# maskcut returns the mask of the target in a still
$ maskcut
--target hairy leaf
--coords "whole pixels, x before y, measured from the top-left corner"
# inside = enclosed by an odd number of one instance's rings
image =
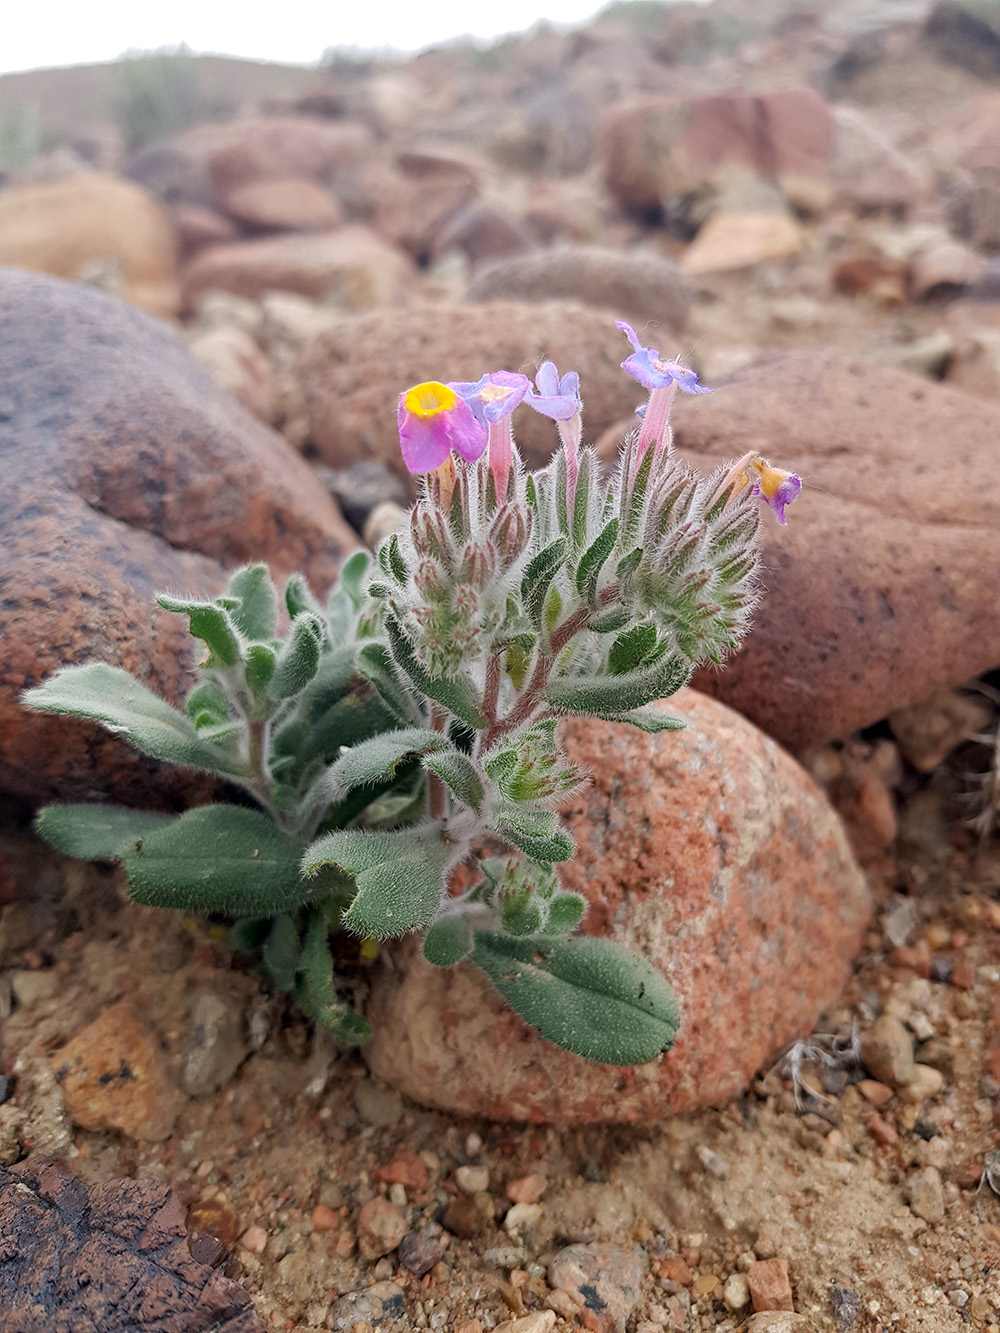
[[[326,803],[340,802],[352,788],[383,783],[393,779],[401,765],[409,758],[451,748],[450,740],[442,733],[418,728],[395,730],[371,737],[348,750],[328,769],[322,786]]]
[[[435,917],[445,892],[445,875],[463,849],[445,843],[437,824],[427,823],[392,832],[332,831],[309,846],[301,863],[304,874],[311,875],[324,867],[335,866],[356,878],[358,893],[343,919],[343,925],[357,934],[380,939],[394,937],[425,926]]]
[[[576,580],[578,590],[592,608],[597,609],[597,585],[602,568],[613,550],[617,540],[619,528],[619,518],[613,517],[605,526],[599,535],[583,554],[578,565]]]
[[[351,1046],[362,1045],[371,1034],[371,1026],[345,1002],[337,997],[333,983],[333,962],[329,947],[327,923],[323,912],[311,912],[299,963],[299,997],[305,1012],[329,1031],[342,1044]]]
[[[691,663],[685,659],[668,655],[648,666],[623,675],[582,677],[566,677],[552,681],[543,693],[543,697],[553,706],[575,712],[604,716],[629,712],[674,693],[686,683],[691,673]]]
[[[219,602],[208,602],[176,597],[163,593],[156,596],[157,603],[166,610],[188,615],[191,635],[205,642],[217,664],[226,667],[234,666],[240,659],[241,653],[240,641],[230,614]]]
[[[293,620],[288,637],[279,654],[270,688],[271,695],[279,700],[293,697],[301,692],[315,676],[319,667],[323,637],[323,626],[319,617],[309,612],[303,612]]]
[[[521,594],[527,616],[536,629],[540,628],[545,600],[552,580],[564,561],[568,550],[568,542],[564,536],[560,536],[536,555],[529,563],[522,578]]]
[[[88,804],[43,807],[37,814],[35,823],[36,831],[49,844],[65,854],[83,859],[122,859],[124,848],[164,825],[172,822],[172,816],[139,811],[123,807]]]
[[[230,579],[226,594],[238,603],[231,613],[236,628],[247,638],[253,640],[269,640],[275,636],[277,619],[277,593],[265,564],[259,563],[237,570]]]
[[[506,805],[495,826],[497,832],[515,846],[536,860],[548,864],[562,862],[571,858],[575,850],[572,838],[560,829],[557,816],[551,812],[543,810],[532,810]]]
[[[466,916],[460,914],[445,917],[433,923],[428,929],[423,946],[424,957],[433,965],[444,968],[456,964],[472,952],[473,944],[473,935]]]
[[[483,785],[475,766],[467,756],[456,750],[444,750],[438,753],[429,754],[424,757],[424,767],[439,777],[457,799],[476,813],[480,813],[485,796]]]
[[[40,711],[93,719],[113,733],[122,735],[145,754],[186,767],[231,774],[240,772],[242,764],[222,748],[211,745],[202,738],[189,718],[153,693],[122,669],[103,663],[63,667],[49,680],[25,693],[22,699],[27,705]]]
[[[329,895],[329,881],[306,880],[300,875],[301,842],[279,831],[267,816],[245,807],[217,804],[194,808],[149,832],[125,851],[123,856],[131,887],[131,898],[145,905],[180,908],[192,912],[222,912],[235,917],[275,915]]]
[[[392,653],[397,664],[419,690],[451,712],[457,719],[478,730],[488,726],[488,719],[481,713],[479,692],[469,677],[461,674],[450,677],[433,677],[419,661],[412,645],[393,616],[386,613],[385,624]]]
[[[645,621],[634,626],[617,638],[613,643],[609,652],[608,665],[609,672],[613,675],[626,674],[645,664],[646,660],[656,647],[658,636],[656,626],[651,622]]]
[[[507,1003],[541,1034],[559,1046],[595,1062],[621,1066],[649,1063],[672,1046],[679,1023],[679,1009],[673,991],[651,964],[613,941],[583,937],[556,940],[551,937],[517,939],[476,931],[473,961],[485,972]]]
[[[271,920],[270,927],[262,948],[262,959],[278,990],[283,993],[293,990],[299,966],[301,943],[295,922],[289,914],[281,914]]]

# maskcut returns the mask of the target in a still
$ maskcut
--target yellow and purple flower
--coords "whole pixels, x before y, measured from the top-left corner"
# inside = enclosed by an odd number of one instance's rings
[[[802,488],[801,478],[796,474],[774,467],[756,451],[751,451],[735,462],[726,475],[735,495],[748,486],[752,487],[752,494],[761,498],[775,514],[780,524],[786,525],[785,508],[800,495]]]
[[[477,418],[472,408],[458,391],[462,386],[430,381],[414,386],[399,396],[398,419],[400,443],[405,465],[414,474],[433,472],[445,462],[453,450],[468,461],[474,461],[482,455],[487,443],[487,429]]]

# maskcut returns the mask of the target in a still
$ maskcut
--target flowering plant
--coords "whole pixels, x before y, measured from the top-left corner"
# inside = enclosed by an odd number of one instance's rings
[[[208,601],[161,595],[159,605],[184,615],[207,653],[182,713],[118,668],[100,663],[65,668],[24,697],[36,709],[92,718],[156,758],[217,774],[248,794],[248,804],[207,804],[175,817],[107,806],[51,806],[39,812],[38,829],[51,844],[72,855],[122,861],[136,902],[230,916],[239,947],[258,950],[271,979],[344,1042],[363,1042],[369,1029],[334,978],[331,938],[341,928],[370,943],[422,929],[426,959],[442,967],[470,958],[516,1011],[553,1041],[592,1060],[616,1064],[646,1063],[670,1047],[680,1018],[672,991],[652,966],[610,941],[575,936],[586,901],[561,887],[557,868],[574,853],[558,807],[587,776],[570,764],[557,738],[560,717],[581,713],[660,733],[682,725],[654,704],[685,684],[697,664],[721,661],[743,637],[757,593],[759,496],[782,520],[801,483],[753,454],[702,478],[672,452],[669,412],[675,392],[707,393],[692,371],[662,358],[621,324],[634,350],[622,366],[651,392],[641,421],[607,480],[595,452],[583,446],[578,376],[543,363],[535,378],[499,370],[472,382],[424,382],[399,395],[398,420],[403,459],[421,481],[408,527],[347,561],[325,605],[295,576],[280,597],[263,564],[237,570],[224,595]],[[528,474],[513,443],[512,413],[522,404],[555,420],[562,445],[545,468]],[[456,892],[454,869],[477,865],[470,888]],[[282,599],[288,628],[278,632]]]

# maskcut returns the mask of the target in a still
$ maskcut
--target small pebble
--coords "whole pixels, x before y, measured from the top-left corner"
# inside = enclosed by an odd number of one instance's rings
[[[713,1292],[718,1284],[718,1280],[714,1274],[701,1274],[696,1277],[692,1285],[692,1293],[696,1299],[704,1297]]]
[[[942,1177],[939,1170],[931,1166],[909,1172],[903,1183],[903,1189],[911,1210],[916,1216],[930,1223],[941,1221],[945,1214]]]
[[[508,1211],[504,1220],[504,1228],[513,1239],[520,1239],[525,1231],[529,1231],[537,1225],[543,1213],[542,1205],[521,1203],[513,1205]]]
[[[696,1148],[696,1155],[706,1171],[717,1178],[722,1178],[729,1174],[730,1164],[706,1145],[702,1144]]]
[[[406,1222],[399,1209],[385,1199],[377,1197],[363,1206],[359,1212],[357,1228],[359,1252],[362,1258],[371,1261],[394,1251],[408,1230]]]
[[[403,1103],[401,1095],[394,1089],[388,1088],[369,1079],[361,1079],[355,1087],[354,1098],[355,1108],[362,1121],[380,1128],[386,1128],[396,1124],[401,1119],[403,1112]]]
[[[493,1333],[550,1333],[556,1322],[556,1314],[551,1310],[541,1310],[510,1320],[497,1324]]]
[[[723,1300],[728,1309],[735,1313],[741,1310],[749,1303],[750,1297],[749,1283],[746,1274],[737,1272],[730,1275],[723,1287]]]
[[[861,1095],[871,1104],[877,1107],[883,1106],[889,1102],[894,1095],[893,1089],[886,1084],[870,1079],[865,1079],[858,1082],[857,1088]]]
[[[258,1254],[262,1253],[268,1243],[268,1233],[264,1228],[257,1225],[251,1225],[242,1234],[239,1239],[241,1247],[251,1253]]]
[[[901,1098],[912,1105],[919,1106],[925,1101],[940,1092],[944,1085],[944,1076],[941,1071],[931,1066],[922,1064],[913,1064],[913,1079],[899,1090]]]
[[[756,1262],[747,1273],[748,1284],[754,1312],[765,1311],[790,1311],[794,1309],[787,1260],[783,1258],[777,1257]]]
[[[831,1311],[837,1325],[837,1333],[847,1333],[853,1326],[861,1309],[861,1297],[858,1291],[834,1284],[831,1288],[830,1295]]]
[[[509,1182],[506,1188],[506,1192],[512,1203],[534,1204],[539,1202],[544,1194],[548,1183],[545,1175],[538,1173],[533,1173]]]
[[[896,1088],[902,1087],[912,1081],[914,1060],[912,1040],[902,1022],[891,1014],[882,1014],[861,1039],[862,1059],[866,1069],[876,1080]]]
[[[459,1166],[455,1173],[456,1183],[463,1193],[471,1195],[487,1190],[490,1183],[490,1172],[487,1166]]]
[[[340,1225],[340,1218],[331,1208],[323,1204],[318,1204],[312,1209],[311,1220],[313,1230],[319,1233],[330,1232],[338,1230]]]
[[[430,1272],[439,1261],[444,1250],[441,1236],[423,1232],[409,1232],[400,1242],[398,1248],[398,1257],[400,1265],[418,1277]]]
[[[957,1309],[964,1309],[969,1300],[969,1295],[966,1291],[960,1290],[954,1290],[948,1293],[948,1298],[951,1304]]]
[[[39,1003],[55,996],[63,986],[63,978],[54,969],[33,971],[29,970],[15,970],[10,973],[10,982],[13,994],[19,1006],[23,1008],[30,1008]]]

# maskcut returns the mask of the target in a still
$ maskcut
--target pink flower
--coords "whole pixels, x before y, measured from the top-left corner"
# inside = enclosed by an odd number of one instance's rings
[[[482,455],[487,443],[487,430],[477,419],[471,407],[453,387],[436,381],[430,381],[415,386],[399,396],[398,417],[400,444],[405,464],[409,471],[416,474],[435,471],[447,459],[453,450],[467,461],[474,461]]]

